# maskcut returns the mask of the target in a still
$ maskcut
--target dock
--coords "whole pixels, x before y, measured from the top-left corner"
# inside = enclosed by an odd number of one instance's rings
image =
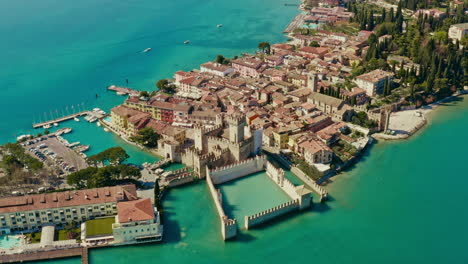
[[[121,95],[125,95],[138,96],[140,93],[140,91],[136,90],[126,87],[120,87],[115,85],[111,85],[107,87],[107,90],[114,91],[118,94]]]
[[[39,123],[33,123],[32,125],[34,129],[39,128],[41,128],[47,125],[49,125],[53,126],[54,123],[58,123],[73,119],[76,117],[79,117],[88,115],[93,116],[99,119],[100,118],[104,117],[105,115],[91,111],[90,111],[86,110],[88,111],[83,111],[72,114],[65,116],[61,117],[51,120]]]
[[[44,260],[50,260],[63,258],[76,257],[81,257],[83,264],[89,264],[88,255],[88,249],[85,247],[77,247],[75,248],[59,249],[39,251],[33,251],[13,254],[5,255],[0,255],[0,263],[14,263],[35,261]]]
[[[284,33],[291,33],[295,28],[300,27],[303,23],[304,19],[306,15],[304,14],[298,14],[286,28],[283,32]]]

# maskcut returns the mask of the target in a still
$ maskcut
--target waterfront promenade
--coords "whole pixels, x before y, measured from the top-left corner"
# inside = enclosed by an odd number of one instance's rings
[[[48,260],[65,258],[74,257],[82,257],[82,264],[89,264],[88,257],[88,248],[84,247],[78,247],[76,248],[59,249],[44,251],[35,251],[19,253],[8,255],[4,255],[0,256],[0,263],[14,263],[36,261],[41,260],[43,261]]]

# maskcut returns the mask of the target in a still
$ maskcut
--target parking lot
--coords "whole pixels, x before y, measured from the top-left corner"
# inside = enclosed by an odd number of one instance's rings
[[[22,143],[26,150],[30,152],[34,156],[43,161],[46,165],[50,167],[54,167],[58,169],[59,174],[63,175],[86,168],[88,165],[83,157],[82,157],[76,152],[68,147],[67,147],[54,136],[46,137],[48,136],[44,136],[39,138]]]

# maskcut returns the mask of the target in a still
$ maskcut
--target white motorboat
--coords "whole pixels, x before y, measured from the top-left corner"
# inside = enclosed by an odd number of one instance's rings
[[[101,123],[99,122],[96,123],[98,127],[101,127]]]
[[[109,132],[109,129],[108,128],[104,128],[105,133],[106,132]]]
[[[78,117],[74,117],[74,121],[79,122],[80,120]]]
[[[189,44],[190,42],[191,41],[187,40],[183,42],[185,44]]]
[[[218,24],[217,27],[219,28],[223,26],[222,24]]]
[[[141,52],[146,53],[152,50],[151,48],[147,48]]]
[[[44,129],[48,129],[51,128],[51,125],[49,124],[43,126]]]
[[[56,127],[60,124],[57,123],[52,124]]]

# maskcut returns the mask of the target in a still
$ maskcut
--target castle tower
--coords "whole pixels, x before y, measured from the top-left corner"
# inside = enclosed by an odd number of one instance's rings
[[[222,125],[223,123],[223,118],[222,114],[217,114],[216,117],[215,121],[215,125]]]
[[[239,143],[244,141],[244,130],[245,116],[243,115],[232,115],[227,117],[227,121],[229,128],[229,138],[232,143]]]
[[[307,83],[307,87],[313,91],[314,92],[318,92],[318,77],[316,73],[310,73],[306,76],[308,76]]]
[[[203,146],[204,134],[203,129],[201,126],[197,125],[194,128],[194,138],[195,148],[200,151],[203,151]]]

